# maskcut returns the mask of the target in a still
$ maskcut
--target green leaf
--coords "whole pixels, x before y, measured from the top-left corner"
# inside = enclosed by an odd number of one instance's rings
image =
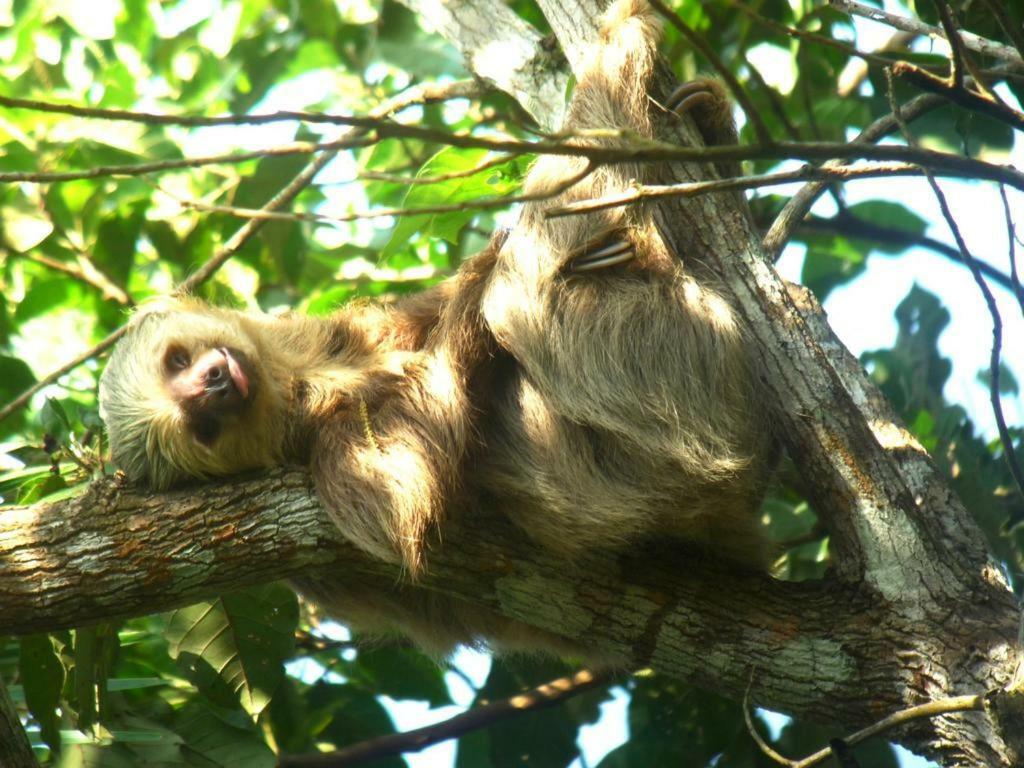
[[[884,200],[871,200],[852,205],[846,210],[849,214],[874,224],[904,231],[917,235],[924,235],[928,225],[924,219],[900,203]]]
[[[17,503],[22,504],[31,504],[48,497],[66,488],[66,482],[59,476],[47,471],[46,475],[41,475],[23,484],[20,488]]]
[[[48,634],[37,634],[20,637],[20,659],[19,670],[27,706],[32,716],[40,726],[42,740],[54,750],[60,749],[60,719],[57,711],[64,682],[65,670],[53,646],[52,640]]]
[[[13,250],[22,253],[30,251],[37,246],[53,232],[53,223],[37,208],[7,206],[4,207],[3,230],[5,238]]]
[[[32,371],[24,361],[18,358],[0,355],[0,403],[6,404],[25,391],[35,383],[36,379]],[[24,410],[20,410],[0,422],[0,438],[23,428],[25,421]]]
[[[77,725],[80,730],[88,733],[96,719],[98,705],[96,691],[98,681],[96,676],[98,655],[97,646],[97,638],[98,630],[94,627],[76,629],[74,651],[74,702],[77,707]]]
[[[171,655],[186,665],[191,678],[200,689],[213,696],[213,700],[224,704],[223,691],[228,690],[238,697],[244,709],[255,716],[265,708],[284,675],[283,662],[289,658],[294,646],[294,632],[298,619],[298,606],[294,593],[283,584],[270,584],[230,594],[212,602],[200,603],[174,612],[170,615],[166,632]]]
[[[529,765],[567,766],[578,756],[577,735],[579,725],[567,707],[558,707],[523,714],[497,722],[488,731],[488,757],[491,765],[500,768]],[[514,660],[495,658],[486,682],[476,697],[476,701],[503,699],[566,674],[570,670],[565,664],[552,660],[518,658]],[[470,743],[464,752],[461,739],[456,764],[457,768],[469,768],[474,765],[473,758],[479,753],[480,743]]]
[[[633,680],[629,714],[630,740],[608,754],[598,768],[622,768],[645,765],[704,765],[742,740],[747,739],[741,705],[677,680],[656,675],[650,675]]]
[[[274,768],[277,764],[277,758],[264,742],[260,733],[250,721],[237,712],[227,711],[199,702],[192,702],[181,709],[174,721],[174,730],[186,741],[189,764],[203,766],[207,768]]]
[[[40,413],[40,419],[43,427],[47,434],[55,436],[64,436],[72,431],[72,427],[71,422],[62,404],[59,400],[52,398],[47,398],[45,403]]]
[[[351,676],[364,684],[379,695],[386,695],[396,699],[426,700],[433,707],[452,703],[441,667],[422,653],[413,649],[392,647],[361,649],[352,667]]]
[[[805,259],[801,277],[802,282],[814,292],[819,301],[823,301],[833,289],[852,280],[864,272],[866,259],[865,251],[859,248],[849,240],[838,235],[822,234],[815,234],[807,237],[808,251]]]
[[[335,685],[322,680],[311,686],[306,698],[313,717],[317,718],[324,724],[316,731],[317,738],[339,747],[350,745],[374,737],[394,733],[395,729],[390,717],[373,693],[362,690],[352,685]],[[379,761],[380,768],[403,768],[407,764],[400,758],[391,758]]]
[[[1020,390],[1018,382],[1010,369],[1001,361],[999,365],[999,394],[1004,395],[1017,395]],[[991,388],[991,383],[992,379],[990,366],[978,371],[978,381],[982,383],[986,388]]]
[[[507,194],[517,187],[517,182],[511,180],[496,169],[490,169],[472,176],[410,187],[401,207],[410,209],[457,205],[462,202],[490,198]],[[386,260],[404,246],[415,233],[439,237],[455,244],[463,227],[477,215],[475,208],[462,211],[402,216],[398,222],[388,243],[382,251],[381,258]],[[470,150],[448,147],[438,152],[418,171],[417,178],[435,177],[470,170],[488,158],[487,150]]]
[[[69,280],[64,278],[34,280],[32,286],[26,293],[24,298],[19,302],[15,311],[15,319],[19,324],[23,324],[30,319],[51,313],[73,305],[72,296],[77,296],[81,293],[80,289]]]

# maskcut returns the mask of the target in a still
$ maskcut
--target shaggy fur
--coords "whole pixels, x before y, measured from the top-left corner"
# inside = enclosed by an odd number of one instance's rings
[[[526,205],[514,232],[496,239],[447,283],[397,305],[356,303],[323,320],[297,316],[276,318],[219,310],[190,300],[141,313],[107,365],[100,400],[115,459],[130,476],[162,489],[189,477],[207,477],[294,461],[309,461],[325,508],[346,537],[373,556],[401,564],[413,578],[408,584],[357,584],[327,573],[303,579],[298,586],[341,617],[373,632],[405,631],[436,652],[484,637],[507,647],[567,649],[554,637],[415,586],[433,536],[451,515],[503,513],[540,546],[571,558],[594,548],[622,548],[649,539],[678,539],[716,556],[748,563],[764,559],[757,513],[775,450],[757,393],[744,337],[729,297],[693,256],[668,253],[647,211],[639,206],[547,221],[543,212],[554,205],[624,191],[633,181],[658,182],[656,166],[623,164],[602,167],[553,200]],[[656,59],[657,26],[650,8],[638,0],[623,0],[611,8],[603,39],[576,90],[567,125],[572,128],[618,128],[643,136],[653,136],[652,115],[664,114],[645,90]],[[194,438],[180,397],[170,394],[163,365],[168,347],[184,349],[190,359],[217,347],[237,349],[250,363],[251,390],[244,410],[224,416],[220,435],[208,446]],[[573,260],[620,239],[631,243],[636,256],[627,264],[575,275]],[[551,156],[540,159],[527,178],[528,192],[548,188],[582,170],[582,160]],[[695,117],[712,142],[733,130],[718,88],[709,87],[719,103]]]

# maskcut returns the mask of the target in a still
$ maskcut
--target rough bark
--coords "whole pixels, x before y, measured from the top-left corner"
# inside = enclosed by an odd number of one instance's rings
[[[507,523],[491,518],[462,520],[445,531],[445,544],[434,551],[424,587],[460,597],[587,644],[596,649],[739,698],[752,678],[759,703],[815,721],[858,727],[904,705],[909,685],[922,701],[950,669],[959,670],[960,692],[985,691],[1005,684],[1013,658],[1004,640],[1016,630],[1012,599],[1006,591],[993,589],[953,618],[893,611],[868,585],[838,581],[788,583],[707,563],[681,569],[676,555],[648,551],[621,556],[599,555],[568,572],[564,561],[537,551]],[[368,558],[341,539],[318,505],[306,472],[284,469],[263,477],[155,496],[110,480],[95,484],[83,495],[68,502],[0,510],[0,628],[15,635],[75,626],[168,609],[247,585],[319,568],[342,573],[355,580],[399,575],[388,566]],[[921,727],[904,740],[921,750],[934,736]],[[958,727],[982,729],[986,716],[972,712]],[[1002,765],[986,754],[981,764]],[[930,657],[920,655],[927,640]]]
[[[469,0],[398,0],[422,18],[425,27],[440,34],[460,52],[466,61],[467,68],[476,76],[514,97],[524,109],[546,129],[557,130],[562,123],[564,99],[569,80],[564,58],[557,48],[507,6],[500,3],[482,3]]]
[[[1010,683],[1021,657],[1016,643],[1018,607],[999,571],[990,562],[978,528],[858,365],[832,333],[814,299],[786,285],[760,255],[759,239],[740,196],[724,194],[658,204],[654,210],[667,241],[682,255],[695,254],[712,262],[733,290],[759,351],[764,385],[787,443],[832,537],[835,566],[827,580],[788,584],[703,563],[687,568],[656,553],[597,557],[574,572],[526,544],[500,520],[462,520],[445,529],[445,545],[433,552],[425,587],[451,594],[738,698],[750,683],[757,703],[815,721],[858,727],[902,707],[950,696],[996,691]],[[387,570],[339,540],[319,509],[305,473],[287,470],[268,477],[153,497],[108,482],[94,486],[82,497],[59,504],[0,511],[0,631],[23,633],[161,610],[247,584],[321,568],[369,578]],[[1019,694],[989,709],[919,722],[896,735],[904,744],[949,766],[1021,765]],[[595,33],[599,5],[593,0],[538,0],[574,67]],[[490,0],[461,1],[441,32],[463,38],[466,20],[495,10]],[[678,182],[713,176],[713,168],[678,163]],[[522,104],[542,117],[553,102],[535,95]],[[680,131],[680,142],[700,144],[693,127]],[[654,94],[669,92],[668,73]]]
[[[0,768],[37,768],[38,764],[35,758],[29,741],[3,681],[0,678]]]

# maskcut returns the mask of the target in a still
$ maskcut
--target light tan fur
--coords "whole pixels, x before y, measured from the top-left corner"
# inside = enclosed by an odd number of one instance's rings
[[[593,548],[622,548],[648,540],[677,540],[709,555],[751,564],[765,557],[757,513],[775,453],[742,330],[728,294],[701,264],[700,254],[672,254],[666,249],[648,211],[639,207],[547,220],[544,211],[567,202],[623,191],[634,181],[658,181],[658,167],[638,164],[605,165],[553,200],[525,205],[519,224],[439,287],[397,305],[354,304],[323,320],[296,316],[273,318],[216,309],[188,300],[142,313],[115,352],[103,377],[101,401],[116,461],[133,477],[163,488],[188,477],[205,477],[293,461],[310,462],[323,504],[344,535],[375,557],[399,563],[415,578],[409,584],[357,584],[327,572],[301,579],[298,586],[339,616],[376,632],[405,631],[436,652],[484,637],[507,647],[567,650],[555,637],[415,586],[431,544],[449,515],[503,513],[541,546],[572,558]],[[575,91],[568,128],[615,128],[650,137],[663,112],[646,91],[656,59],[657,22],[645,2],[620,0],[609,11],[602,42]],[[193,440],[155,365],[170,342],[198,351],[225,345],[240,349],[253,363],[258,385],[248,406],[209,448]],[[631,263],[579,275],[566,270],[575,257],[614,239],[631,241],[636,256]],[[527,191],[549,188],[583,169],[583,160],[551,156],[539,159],[527,179]],[[721,106],[699,122],[711,141],[732,130]]]

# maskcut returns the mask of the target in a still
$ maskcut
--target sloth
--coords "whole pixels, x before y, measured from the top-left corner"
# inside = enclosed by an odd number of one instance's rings
[[[525,193],[559,192],[523,208],[519,221],[444,283],[399,302],[354,302],[325,317],[273,316],[220,309],[190,298],[165,301],[137,314],[101,376],[100,403],[114,460],[130,478],[162,490],[192,480],[293,463],[309,465],[324,509],[346,538],[372,557],[400,565],[407,578],[362,584],[327,571],[300,578],[296,586],[328,611],[368,632],[408,634],[429,650],[442,654],[454,645],[484,639],[505,648],[567,650],[558,638],[417,585],[447,520],[473,514],[504,514],[537,546],[575,561],[590,550],[623,550],[646,541],[680,541],[700,556],[763,564],[767,552],[757,512],[777,453],[746,339],[730,295],[696,254],[675,254],[666,249],[648,208],[636,206],[550,219],[544,214],[553,206],[625,191],[635,181],[658,182],[658,167],[648,164],[607,164],[585,175],[583,158],[544,156],[529,171]],[[735,141],[728,101],[715,81],[694,80],[660,102],[647,92],[657,60],[658,23],[645,1],[619,0],[604,18],[602,37],[574,92],[566,129],[618,129],[586,140],[614,147],[618,136],[656,137],[658,122],[689,112],[709,142]]]

